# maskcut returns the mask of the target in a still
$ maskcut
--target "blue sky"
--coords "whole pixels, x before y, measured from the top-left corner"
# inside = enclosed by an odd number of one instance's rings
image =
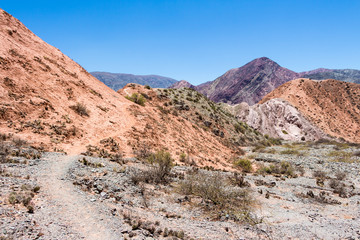
[[[75,1],[40,1],[34,0],[28,1],[1,0],[0,7],[20,20],[32,31],[50,44],[58,48],[89,71],[102,71],[141,74],[156,74],[170,77],[180,80],[184,79],[194,84],[212,80],[232,68],[239,67],[256,58],[264,56],[269,57],[283,66],[295,71],[311,70],[319,67],[360,69],[360,1],[354,0],[194,0],[161,0]]]

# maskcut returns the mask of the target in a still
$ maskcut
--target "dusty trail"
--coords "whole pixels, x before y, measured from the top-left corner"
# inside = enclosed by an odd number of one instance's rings
[[[41,188],[41,195],[38,201],[42,207],[35,213],[35,219],[44,231],[44,235],[50,239],[78,239],[80,238],[89,240],[96,239],[118,239],[121,237],[115,233],[114,227],[108,227],[113,225],[114,219],[111,219],[109,214],[105,210],[100,208],[96,203],[92,202],[74,186],[70,180],[67,180],[67,174],[72,165],[76,162],[79,156],[68,156],[51,154],[44,159],[38,178],[38,182]]]

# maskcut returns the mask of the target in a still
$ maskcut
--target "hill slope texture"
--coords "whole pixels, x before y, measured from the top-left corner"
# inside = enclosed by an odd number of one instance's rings
[[[64,150],[70,153],[79,153],[90,149],[104,156],[108,156],[104,149],[127,156],[131,156],[141,147],[146,146],[151,151],[166,149],[172,153],[175,158],[183,152],[189,153],[195,161],[201,160],[200,164],[206,165],[208,159],[216,159],[223,162],[238,152],[239,146],[263,138],[250,128],[242,133],[235,132],[236,118],[232,117],[234,124],[220,125],[215,117],[220,117],[213,111],[217,110],[214,103],[207,101],[203,107],[207,109],[203,116],[199,115],[201,111],[196,109],[196,105],[185,105],[185,99],[188,95],[175,94],[177,98],[173,105],[169,97],[153,89],[136,85],[129,85],[118,94],[98,80],[57,49],[44,42],[9,14],[1,10],[0,15],[0,101],[0,132],[14,134],[28,141],[35,146],[50,150]],[[147,99],[143,106],[126,99],[134,93]],[[192,115],[198,114],[200,119],[208,119],[204,128],[202,122],[194,123],[186,117],[185,111]],[[176,114],[170,114],[170,110],[176,107]],[[213,108],[205,107],[210,104]]]
[[[250,106],[246,103],[237,104],[230,107],[234,113],[240,120],[245,122],[250,126],[254,128],[263,134],[266,134],[274,138],[280,138],[292,141],[314,141],[328,137],[321,130],[308,120],[294,107],[286,101],[279,99],[271,99],[262,104],[257,104]]]
[[[297,79],[284,84],[263,98],[260,103],[264,103],[271,99],[278,98],[284,99],[294,106],[309,119],[326,133],[334,137],[343,138],[348,141],[355,142],[360,142],[360,84],[350,83],[329,79],[330,80],[317,81],[306,79]]]

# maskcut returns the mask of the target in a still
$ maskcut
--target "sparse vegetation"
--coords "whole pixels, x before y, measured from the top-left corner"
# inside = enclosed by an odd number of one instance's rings
[[[284,175],[289,177],[293,177],[293,178],[297,177],[297,174],[295,173],[295,169],[290,162],[283,161],[280,163],[275,164],[271,164],[268,166],[264,166],[260,167],[257,171],[257,173],[264,175],[267,174],[280,175]]]
[[[86,166],[93,167],[93,168],[97,168],[104,167],[104,164],[102,163],[97,162],[93,162],[84,157],[82,159],[78,159],[80,160],[78,161]]]
[[[246,187],[250,187],[250,183],[245,180],[245,176],[246,175],[242,174],[241,175],[236,172],[235,172],[232,177],[229,178],[231,183],[236,186],[240,187],[241,188]]]
[[[245,190],[234,188],[230,188],[221,174],[216,172],[212,173],[207,173],[198,171],[198,172],[188,174],[185,180],[180,183],[179,188],[180,193],[188,195],[193,195],[202,198],[204,202],[209,204],[202,205],[206,211],[207,211],[217,219],[222,219],[226,215],[230,219],[237,221],[245,221],[249,220],[249,215],[253,201],[248,192]]]
[[[173,166],[173,160],[169,152],[167,152],[162,150],[155,153],[156,154],[151,154],[147,159],[147,161],[152,165],[148,167],[148,169],[143,170],[140,172],[133,172],[131,179],[134,184],[137,184],[141,182],[152,183],[160,184],[159,183],[165,184],[169,182],[170,180],[170,176],[171,170]]]
[[[339,181],[346,179],[347,174],[344,172],[338,171],[337,173],[336,171],[335,177],[336,175],[336,179],[341,180]]]
[[[253,167],[252,169],[252,164],[250,160],[246,158],[242,158],[234,162],[234,165],[241,168],[243,172],[247,172],[247,173],[252,171]]]
[[[136,93],[134,93],[130,96],[126,96],[125,98],[139,105],[144,106],[145,106],[146,99],[145,98],[142,94]]]
[[[353,162],[353,160],[351,159],[353,155],[353,153],[344,151],[333,151],[329,152],[327,156],[332,157],[334,161],[341,162]]]
[[[74,105],[69,107],[73,110],[78,114],[81,116],[85,116],[88,117],[89,115],[89,111],[83,103],[77,103]]]
[[[300,152],[298,150],[292,149],[287,149],[282,151],[281,150],[280,154],[284,154],[285,156],[285,154],[292,155],[300,155]]]

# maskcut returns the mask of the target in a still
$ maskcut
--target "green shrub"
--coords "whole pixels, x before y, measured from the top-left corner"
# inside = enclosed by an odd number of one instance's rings
[[[239,132],[244,134],[246,132],[246,128],[244,127],[242,123],[238,123],[234,124],[234,126],[235,130],[238,134]]]
[[[149,156],[148,160],[153,166],[152,172],[153,176],[153,182],[158,183],[163,183],[167,182],[168,179],[167,179],[170,174],[171,170],[173,166],[173,160],[169,152],[166,152],[162,150],[156,153]]]
[[[234,164],[242,169],[243,172],[251,172],[252,170],[252,164],[250,160],[245,158],[244,159],[240,159],[236,161],[235,162]]]
[[[187,155],[185,153],[181,153],[180,156],[180,162],[181,162],[185,163],[187,159]]]
[[[271,164],[268,166],[263,166],[261,167],[256,171],[260,174],[275,174],[284,175],[290,177],[297,177],[297,175],[295,172],[294,168],[291,163],[285,161],[281,161],[283,162],[275,164]]]
[[[282,130],[282,133],[286,135],[289,133],[285,130]]]
[[[145,98],[142,94],[134,93],[130,96],[125,96],[125,98],[139,105],[144,106],[145,106],[146,99]]]

